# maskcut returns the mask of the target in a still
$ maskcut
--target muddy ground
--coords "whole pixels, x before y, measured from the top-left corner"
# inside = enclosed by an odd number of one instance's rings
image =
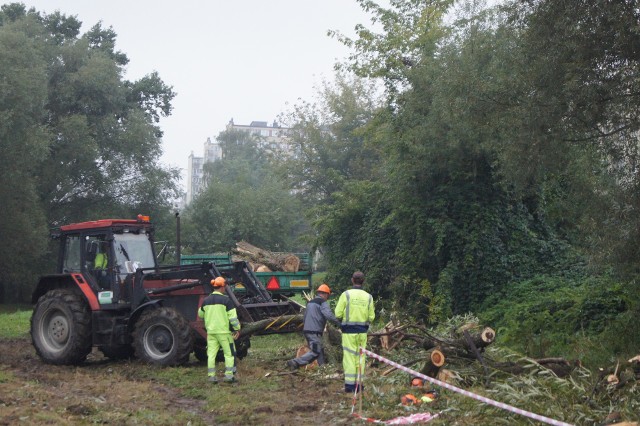
[[[29,424],[103,424],[118,425],[141,424],[188,424],[192,425],[237,424],[285,425],[298,424],[339,424],[350,423],[351,398],[342,392],[342,377],[334,371],[328,371],[324,374],[305,372],[289,373],[283,366],[285,357],[276,356],[269,360],[250,355],[238,364],[239,384],[210,385],[206,379],[206,365],[193,357],[187,366],[170,369],[160,369],[142,364],[137,361],[115,361],[104,358],[100,352],[94,350],[82,366],[53,366],[42,363],[35,353],[29,338],[21,339],[0,339],[0,425]]]

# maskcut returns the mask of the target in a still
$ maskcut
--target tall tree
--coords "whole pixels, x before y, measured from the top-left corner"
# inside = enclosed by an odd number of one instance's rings
[[[293,195],[290,188],[276,174],[273,160],[278,159],[271,150],[267,148],[259,137],[236,130],[228,130],[220,133],[217,139],[221,144],[223,158],[205,165],[206,188],[196,198],[185,212],[184,236],[182,240],[186,250],[195,253],[208,252],[227,252],[234,248],[237,241],[244,240],[266,249],[277,251],[297,251],[310,249],[299,238],[305,227],[302,204]]]
[[[167,215],[170,202],[179,195],[178,181],[179,171],[159,164],[162,134],[157,124],[161,116],[170,114],[174,92],[154,73],[134,82],[123,80],[124,68],[128,61],[125,54],[115,50],[116,35],[112,28],[104,29],[99,23],[84,35],[80,35],[81,22],[60,12],[44,15],[19,3],[13,3],[0,7],[0,67],[2,91],[0,105],[3,117],[0,124],[2,149],[0,160],[5,204],[3,226],[8,226],[0,266],[0,280],[4,285],[14,276],[21,275],[20,287],[25,293],[31,283],[26,277],[38,273],[32,265],[51,270],[55,256],[42,257],[47,238],[45,227],[107,215],[130,215],[141,211]]]
[[[44,35],[33,16],[13,22],[8,18],[25,12],[23,8],[14,7],[2,6],[3,23],[0,27],[0,195],[3,207],[0,211],[0,232],[3,242],[0,246],[0,301],[23,301],[27,296],[24,282],[34,278],[34,257],[40,256],[46,246],[46,224],[44,210],[39,200],[35,179],[48,152],[49,140],[42,122],[46,114],[44,107],[47,95],[47,64],[43,57],[43,46],[36,41],[36,36]]]
[[[513,4],[511,19],[520,36],[522,65],[518,68],[524,83],[514,99],[532,113],[533,118],[523,129],[529,137],[524,137],[510,144],[505,164],[510,166],[510,176],[526,176],[555,173],[571,184],[564,192],[566,202],[558,204],[575,220],[577,235],[584,236],[584,246],[603,265],[613,262],[619,266],[618,272],[638,274],[639,270],[640,252],[637,247],[639,225],[637,212],[640,207],[638,163],[638,132],[640,128],[640,109],[637,102],[640,97],[640,36],[637,29],[640,24],[640,6],[637,1],[610,2],[606,1],[532,1]],[[523,72],[525,66],[534,72]]]
[[[378,295],[391,294],[400,300],[421,300],[414,307],[421,316],[462,312],[479,308],[489,298],[506,290],[509,283],[542,271],[552,271],[557,261],[565,255],[566,246],[548,225],[543,214],[531,206],[513,190],[502,177],[494,138],[504,130],[502,121],[493,122],[496,100],[492,96],[501,82],[511,82],[511,76],[497,67],[507,57],[509,38],[497,30],[490,14],[482,14],[473,2],[461,10],[467,15],[446,25],[443,20],[451,2],[391,1],[391,9],[385,9],[370,2],[362,2],[382,25],[381,35],[360,27],[358,40],[344,42],[356,48],[350,68],[363,75],[383,78],[387,88],[387,106],[372,123],[384,154],[376,168],[384,172],[374,187],[355,183],[343,186],[350,191],[339,194],[342,201],[331,214],[331,220],[322,222],[322,241],[331,245],[357,241],[357,246],[347,245],[339,252],[344,264],[360,265],[369,271],[369,283]],[[351,219],[355,212],[361,225]],[[352,207],[366,201],[357,210]]]
[[[333,82],[324,82],[318,92],[316,102],[300,102],[284,119],[286,124],[290,124],[290,149],[294,155],[287,157],[283,170],[298,194],[307,203],[312,206],[318,205],[325,206],[330,200],[330,195],[340,190],[346,181],[351,180],[369,179],[377,173],[374,165],[377,161],[377,146],[368,144],[365,136],[366,126],[372,119],[379,102],[377,98],[375,85],[363,79],[338,72]]]
[[[177,197],[177,170],[163,168],[158,162],[161,151],[161,133],[156,124],[160,116],[169,114],[171,110],[170,100],[176,95],[154,73],[136,82],[122,81],[123,67],[128,61],[124,54],[115,50],[115,33],[96,24],[85,36],[57,47],[50,56],[49,113],[47,126],[53,136],[51,154],[43,169],[40,190],[49,207],[50,220],[55,223],[78,220],[109,212],[113,206],[134,206],[138,200],[152,198],[166,206],[170,200]],[[139,192],[143,187],[146,191],[153,189],[154,193]]]

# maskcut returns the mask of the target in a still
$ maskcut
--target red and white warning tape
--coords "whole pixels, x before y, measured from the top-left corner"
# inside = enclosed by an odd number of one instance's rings
[[[393,419],[387,420],[381,420],[362,416],[358,414],[352,414],[356,417],[369,423],[385,424],[390,425],[404,425],[418,423],[426,423],[438,417],[439,414],[433,414],[427,412],[423,413],[418,413],[412,414],[408,416],[402,417],[398,417]]]
[[[503,403],[481,396],[430,377],[420,373],[401,365],[361,347],[361,352],[369,356],[403,371],[407,372],[415,377],[419,377],[436,385],[472,398],[487,404],[518,414],[555,426],[574,426],[570,424],[540,415]]]

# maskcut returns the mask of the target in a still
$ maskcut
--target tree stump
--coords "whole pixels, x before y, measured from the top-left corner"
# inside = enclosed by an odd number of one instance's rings
[[[434,378],[436,377],[440,369],[445,363],[446,358],[444,354],[438,349],[434,349],[430,352],[429,357],[421,371],[421,373],[427,376]]]

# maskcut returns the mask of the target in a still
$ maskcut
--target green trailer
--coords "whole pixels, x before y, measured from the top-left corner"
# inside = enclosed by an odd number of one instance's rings
[[[268,272],[254,272],[269,292],[276,294],[281,294],[289,297],[304,292],[310,292],[312,288],[312,270],[311,257],[309,253],[292,253],[300,259],[299,271],[295,272],[272,271]],[[181,255],[181,265],[198,264],[204,262],[211,262],[219,266],[233,263],[231,253],[211,253],[207,254],[203,254]],[[242,292],[242,285],[237,285],[235,290]]]

